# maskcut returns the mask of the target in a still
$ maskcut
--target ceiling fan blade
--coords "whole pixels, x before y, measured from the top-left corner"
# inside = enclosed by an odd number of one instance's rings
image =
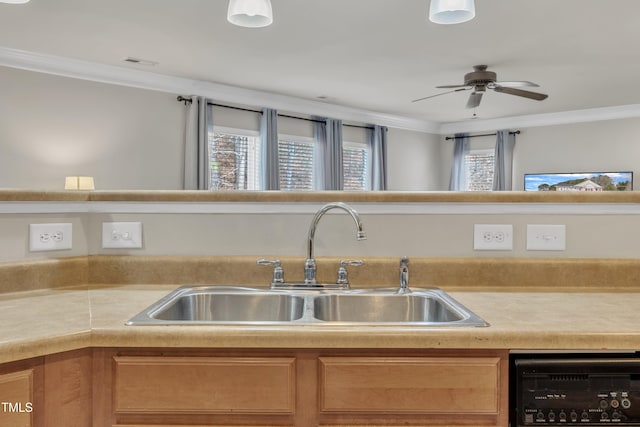
[[[456,85],[446,85],[436,86],[436,88],[441,88],[445,89],[450,88],[448,89],[457,88],[471,88],[471,86],[463,84],[460,84]]]
[[[475,108],[479,106],[482,99],[483,93],[484,92],[474,92],[470,94],[470,95],[466,105],[466,108]]]
[[[464,88],[460,88],[433,95],[417,99],[410,101],[413,103],[431,98],[437,97],[443,95],[449,94],[450,93],[462,91],[471,89],[469,88],[471,87],[462,87]]]
[[[542,101],[548,97],[548,95],[540,93],[533,92],[520,89],[505,87],[501,86],[497,86],[492,89],[498,92],[505,93],[507,94],[519,96],[527,98],[534,100]]]
[[[498,82],[494,82],[492,85],[495,87],[499,86],[504,87],[510,87],[514,88],[521,87],[539,87],[539,85],[535,83],[528,81],[500,81]]]

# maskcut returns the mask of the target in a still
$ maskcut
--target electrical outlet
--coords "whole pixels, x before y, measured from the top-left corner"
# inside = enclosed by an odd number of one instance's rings
[[[513,250],[513,226],[509,224],[508,225],[496,224],[474,224],[474,250]]]
[[[65,250],[72,249],[72,223],[51,223],[47,224],[29,224],[29,250],[32,252],[42,251]]]
[[[102,248],[142,248],[142,222],[106,222],[102,224]]]

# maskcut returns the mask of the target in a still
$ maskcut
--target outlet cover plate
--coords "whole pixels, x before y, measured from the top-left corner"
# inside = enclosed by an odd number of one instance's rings
[[[102,225],[102,248],[112,249],[117,248],[133,248],[135,249],[142,248],[142,222],[104,222]]]
[[[533,251],[564,251],[566,248],[566,225],[527,224],[527,238],[526,249]]]
[[[43,251],[66,250],[72,249],[72,223],[48,223],[44,224],[29,224],[29,251],[34,252]]]
[[[509,251],[513,249],[513,225],[509,224],[474,224],[474,250],[496,250]]]

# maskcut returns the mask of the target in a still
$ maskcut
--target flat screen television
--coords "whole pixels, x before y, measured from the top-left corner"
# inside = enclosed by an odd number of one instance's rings
[[[631,191],[633,188],[633,172],[593,172],[571,173],[529,173],[524,175],[524,187],[525,191],[563,191],[572,192],[619,191]]]

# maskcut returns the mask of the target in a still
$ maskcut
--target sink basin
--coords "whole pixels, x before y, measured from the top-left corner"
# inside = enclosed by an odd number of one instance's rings
[[[181,288],[164,298],[144,312],[130,320],[127,324],[152,324],[160,322],[165,324],[230,323],[256,323],[289,322],[302,318],[304,311],[304,297],[294,295],[256,290],[248,288],[230,288],[226,287],[218,288],[209,287],[205,288],[187,288]]]
[[[314,301],[314,315],[318,320],[325,321],[352,322],[384,322],[403,323],[426,322],[430,323],[455,322],[464,320],[463,313],[454,309],[451,305],[446,303],[442,299],[432,295],[418,294],[375,294],[371,295],[365,294],[336,294],[319,296]]]
[[[439,289],[412,289],[409,293],[398,294],[396,289],[346,290],[270,290],[232,286],[186,287],[179,288],[130,319],[126,325],[186,325],[209,324],[264,325],[364,325],[377,326],[410,325],[435,327],[454,326],[489,326],[486,322]]]

